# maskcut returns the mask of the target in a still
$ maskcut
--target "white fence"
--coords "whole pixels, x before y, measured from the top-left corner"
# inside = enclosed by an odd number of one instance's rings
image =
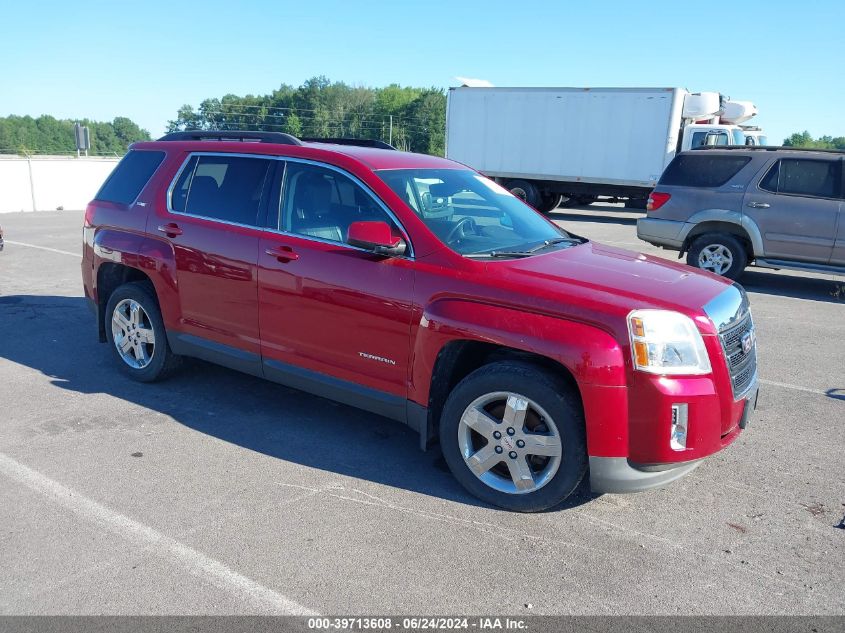
[[[80,210],[85,208],[120,159],[113,157],[24,156],[0,156],[0,213],[11,212],[57,210]]]

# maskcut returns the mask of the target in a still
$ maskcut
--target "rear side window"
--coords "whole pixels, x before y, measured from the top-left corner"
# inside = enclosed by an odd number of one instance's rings
[[[706,152],[697,152],[690,154],[681,154],[676,156],[664,172],[658,184],[665,185],[699,187],[718,187],[724,185],[744,167],[752,159],[747,156],[712,155]]]
[[[131,204],[138,196],[163,160],[165,153],[160,151],[130,150],[116,167],[94,199],[127,205]]]
[[[775,163],[760,183],[759,188],[775,193],[815,197],[832,198],[838,196],[838,185],[839,161],[810,160],[802,159],[781,159]]]
[[[172,211],[208,218],[254,226],[258,224],[258,213],[263,193],[273,161],[256,157],[222,156],[193,156],[185,166],[172,189],[170,202]]]

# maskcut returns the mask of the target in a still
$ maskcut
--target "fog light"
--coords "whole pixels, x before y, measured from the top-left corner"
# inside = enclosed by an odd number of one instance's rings
[[[672,405],[672,414],[670,438],[670,446],[673,450],[680,451],[686,449],[688,426],[688,405],[685,403]]]

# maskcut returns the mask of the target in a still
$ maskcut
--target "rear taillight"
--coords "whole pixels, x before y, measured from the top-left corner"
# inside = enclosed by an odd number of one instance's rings
[[[84,226],[89,227],[93,225],[93,219],[95,211],[95,207],[93,203],[89,203],[86,208],[84,218]]]
[[[658,209],[661,207],[670,199],[671,195],[667,193],[660,192],[656,192],[656,191],[651,193],[648,199],[646,209],[648,211],[653,211]]]

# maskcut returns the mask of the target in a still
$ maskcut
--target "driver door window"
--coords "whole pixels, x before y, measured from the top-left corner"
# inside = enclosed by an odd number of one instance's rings
[[[395,223],[367,191],[348,177],[334,170],[312,164],[288,162],[285,175],[284,194],[281,206],[279,229],[285,232],[333,242],[348,243],[348,228],[354,221],[384,221],[391,227],[397,236],[402,235]]]

